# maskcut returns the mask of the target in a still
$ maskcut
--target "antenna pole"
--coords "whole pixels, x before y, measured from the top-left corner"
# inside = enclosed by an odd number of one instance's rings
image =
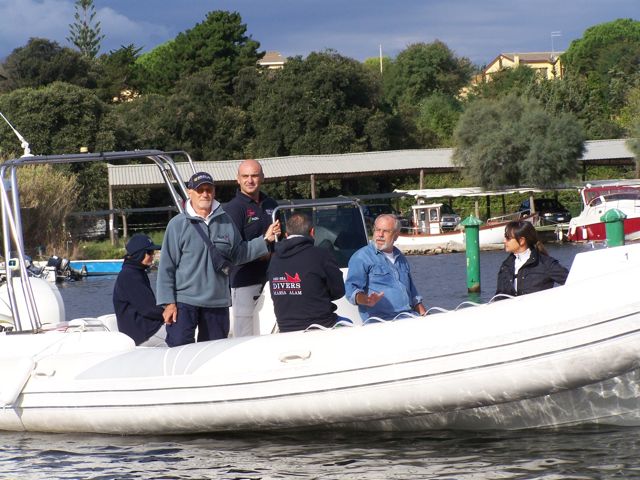
[[[13,126],[4,115],[0,111],[0,115],[9,126],[12,130],[21,143],[21,146],[24,150],[22,157],[28,157],[33,156],[30,151],[29,144],[22,136]]]

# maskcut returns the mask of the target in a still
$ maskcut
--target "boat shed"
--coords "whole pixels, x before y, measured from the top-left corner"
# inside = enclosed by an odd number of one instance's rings
[[[290,180],[309,180],[311,184],[311,197],[315,199],[315,180],[320,179],[329,179],[403,173],[415,173],[420,175],[420,188],[423,187],[424,174],[458,171],[459,167],[455,166],[452,161],[453,149],[449,148],[441,149],[423,149],[320,155],[306,155],[258,159],[263,166],[266,182],[276,182]],[[586,150],[580,161],[585,179],[587,165],[633,165],[634,155],[628,148],[624,139],[590,141],[585,142]],[[108,172],[109,189],[136,187],[150,187],[163,185],[163,181],[157,167],[151,164],[141,165],[109,165]],[[235,184],[238,165],[242,160],[194,162],[195,170],[210,172],[217,183],[222,185]],[[186,162],[177,163],[179,173],[187,179],[193,172],[191,166]]]

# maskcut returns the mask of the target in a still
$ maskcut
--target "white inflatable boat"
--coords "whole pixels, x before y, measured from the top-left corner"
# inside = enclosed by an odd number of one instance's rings
[[[585,423],[640,425],[639,379],[640,375],[640,296],[637,291],[640,273],[640,245],[631,245],[577,254],[566,285],[527,296],[420,317],[360,325],[207,342],[172,348],[137,347],[125,334],[104,330],[102,323],[84,320],[60,323],[61,301],[47,282],[30,278],[31,294],[20,296],[27,275],[8,279],[7,302],[19,315],[5,314],[5,322],[13,322],[14,330],[0,334],[0,430],[52,432],[91,432],[121,434],[152,434],[311,428],[414,430],[450,428],[479,429],[510,429]],[[3,217],[3,225],[10,230],[15,217]],[[3,190],[5,209],[12,204]],[[31,297],[39,314],[34,316]]]

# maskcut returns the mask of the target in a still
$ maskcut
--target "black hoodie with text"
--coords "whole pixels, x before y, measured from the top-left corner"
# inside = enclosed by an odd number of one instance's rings
[[[340,298],[345,294],[343,276],[332,253],[324,248],[316,247],[312,238],[305,236],[294,236],[276,244],[268,269],[268,275],[271,295],[280,332],[303,330],[313,324],[331,327],[336,324],[337,316],[335,312],[337,308],[332,301]]]

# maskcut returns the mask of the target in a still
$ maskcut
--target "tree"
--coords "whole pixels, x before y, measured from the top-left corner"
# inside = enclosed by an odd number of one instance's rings
[[[494,73],[485,81],[480,82],[473,87],[469,95],[470,101],[477,98],[492,99],[498,99],[511,94],[518,95],[524,94],[531,85],[547,80],[540,78],[533,69],[525,65],[520,65],[515,68],[506,68]]]
[[[75,13],[74,17],[75,21],[73,24],[69,24],[70,34],[66,39],[78,48],[82,55],[88,58],[95,58],[99,51],[101,42],[105,36],[101,34],[101,29],[100,22],[95,20],[96,12],[93,4],[93,0],[76,0],[75,5]]]
[[[21,203],[23,213],[22,218],[23,236],[26,242],[27,249],[43,246],[50,252],[62,252],[65,246],[65,221],[68,215],[74,210],[79,190],[76,181],[76,176],[57,170],[50,165],[42,165],[40,166],[26,166],[18,169]]]
[[[140,77],[139,67],[137,67],[136,62],[142,47],[136,47],[132,44],[99,56],[97,63],[98,74],[97,77],[97,85],[98,95],[103,101],[108,102],[126,101],[136,96],[139,89]]]
[[[193,74],[205,68],[218,79],[223,82],[228,93],[233,91],[233,80],[240,70],[247,66],[255,67],[260,55],[257,50],[261,45],[246,35],[246,27],[239,14],[220,11],[214,11],[207,14],[205,21],[188,30],[179,34],[175,39],[160,46],[139,58],[138,62],[145,72],[145,91],[165,94],[171,92],[179,79]]]
[[[245,148],[251,136],[250,121],[248,113],[234,104],[232,95],[228,94],[226,81],[212,73],[210,69],[203,69],[177,83],[176,91],[169,99],[169,111],[173,113],[167,117],[165,125],[178,146],[191,152],[195,158],[206,160],[220,160],[245,158]]]
[[[581,38],[572,41],[569,47],[562,56],[562,60],[569,75],[594,76],[606,81],[612,73],[619,72],[629,75],[636,73],[640,61],[639,57],[640,51],[640,22],[632,19],[617,19],[617,20],[593,26],[587,29]]]
[[[38,38],[31,38],[25,46],[14,49],[3,65],[8,78],[0,83],[0,92],[6,92],[20,88],[45,86],[57,81],[61,81],[88,88],[96,87],[95,74],[91,62],[80,54],[69,48],[62,47],[55,42]]]
[[[60,82],[37,89],[22,89],[0,96],[0,109],[11,121],[30,144],[33,153],[44,155],[79,152],[81,147],[86,147],[91,151],[95,151],[97,135],[106,107],[91,90]],[[69,173],[83,173],[78,176],[79,208],[85,210],[106,208],[106,176],[103,170],[93,174],[86,173],[82,164],[59,167]],[[21,154],[20,147],[12,132],[7,129],[0,129],[0,148],[3,156],[16,156]],[[97,170],[86,170],[92,172]]]
[[[594,26],[585,31],[582,38],[573,41],[562,57],[566,70],[566,79],[583,81],[586,87],[585,92],[589,98],[590,118],[592,123],[602,126],[615,126],[616,119],[624,105],[628,90],[640,79],[640,21],[629,19],[620,19]]]
[[[11,120],[21,133],[30,143],[32,152],[42,155],[78,152],[82,145],[93,151],[97,131],[106,107],[91,90],[60,82],[38,89],[22,89],[0,96],[0,110]],[[19,153],[19,147],[12,133],[0,129],[0,147],[5,152]]]
[[[167,119],[170,114],[169,98],[161,95],[149,94],[135,98],[131,101],[119,103],[110,107],[100,124],[100,129],[96,137],[96,151],[117,151],[122,150],[149,149],[172,150],[181,148],[175,141],[168,129]]]
[[[434,93],[422,101],[419,106],[419,113],[416,122],[422,138],[422,143],[434,147],[443,147],[451,145],[453,133],[456,125],[462,112],[462,107],[459,101],[452,97],[439,93]]]
[[[360,152],[371,150],[374,144],[395,145],[389,131],[393,118],[381,108],[381,97],[379,80],[359,62],[342,56],[333,51],[312,53],[305,59],[298,57],[289,59],[284,68],[272,76],[264,78],[259,87],[257,96],[250,109],[255,138],[249,153],[256,157],[282,156],[287,155]],[[376,138],[369,136],[375,131]]]
[[[601,139],[619,138],[624,135],[623,129],[617,122],[617,115],[613,116],[607,104],[603,102],[602,97],[597,90],[592,89],[587,79],[573,76],[559,80],[542,80],[530,84],[523,94],[526,98],[534,98],[541,102],[549,113],[555,114],[568,113],[572,115],[579,121],[585,134],[586,138],[594,140]]]
[[[640,81],[628,92],[626,105],[622,112],[621,118],[621,122],[626,129],[628,137],[627,144],[635,156],[635,177],[640,179]]]
[[[454,163],[462,167],[466,178],[484,188],[495,188],[524,185],[548,187],[575,178],[578,160],[584,152],[584,137],[580,126],[569,114],[551,115],[536,101],[509,96],[497,102],[482,100],[471,104],[461,118],[454,135],[455,139]]]
[[[391,104],[395,106],[402,105],[417,105],[426,97],[436,92],[451,96],[457,96],[461,88],[468,84],[473,70],[471,63],[466,57],[459,58],[442,42],[436,41],[430,44],[420,43],[411,45],[401,52],[383,75],[384,79],[385,94]]]

